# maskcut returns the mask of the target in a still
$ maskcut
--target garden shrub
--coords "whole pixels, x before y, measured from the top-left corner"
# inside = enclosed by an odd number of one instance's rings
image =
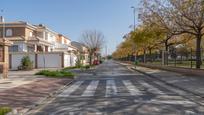
[[[7,107],[0,107],[0,115],[5,115],[10,112],[11,112],[11,108]]]
[[[42,75],[50,77],[57,77],[55,78],[60,77],[73,77],[74,75],[74,74],[68,71],[60,70],[61,71],[58,70],[54,71],[46,70],[42,70],[38,72],[34,75]]]
[[[33,61],[30,60],[29,56],[24,56],[21,61],[21,65],[17,68],[20,70],[32,70],[33,68]]]

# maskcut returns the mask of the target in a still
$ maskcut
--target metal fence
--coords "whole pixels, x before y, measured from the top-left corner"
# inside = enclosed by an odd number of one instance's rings
[[[138,55],[136,58],[139,63],[143,63],[159,65],[170,66],[176,67],[191,68],[196,68],[196,51],[190,50],[192,51],[170,51],[168,52],[160,51],[150,54],[142,55]],[[134,62],[135,61],[135,57],[133,55],[129,55],[129,56],[122,58],[119,60],[126,61],[130,61]],[[202,50],[201,53],[201,69],[204,69],[204,50]]]

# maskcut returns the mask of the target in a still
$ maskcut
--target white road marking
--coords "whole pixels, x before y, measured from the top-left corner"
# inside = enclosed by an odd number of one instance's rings
[[[192,102],[185,100],[164,100],[154,99],[149,102],[160,104],[167,104],[180,105],[187,105],[185,104],[192,105],[197,105],[193,102]]]
[[[109,97],[114,95],[115,97],[117,94],[117,89],[115,83],[115,81],[113,80],[107,80],[106,83],[106,93],[105,97]]]
[[[99,112],[92,112],[83,111],[79,112],[69,112],[69,114],[67,115],[107,115],[105,113]],[[55,115],[57,114],[52,114]],[[64,114],[63,113],[63,115],[64,115]]]
[[[188,115],[196,115],[196,113],[190,110],[185,110],[185,114]]]
[[[189,105],[195,106],[197,105],[193,102],[185,100],[170,100],[172,99],[167,100],[153,99],[151,100],[146,101],[148,100],[141,101],[143,100],[134,100],[135,103],[139,103],[154,104],[164,104],[179,105],[184,105],[188,104]]]
[[[142,95],[142,92],[135,87],[130,81],[131,80],[123,80],[123,83],[129,91],[131,95],[135,96],[136,95]]]
[[[85,81],[79,81],[75,82],[72,86],[69,87],[65,90],[59,95],[57,96],[60,97],[69,97],[70,94],[74,92],[74,91],[80,87],[80,85]]]
[[[143,81],[138,82],[143,86],[149,89],[147,90],[151,92],[151,93],[158,94],[166,94],[162,92],[162,91],[155,87]]]
[[[69,112],[69,115],[74,115],[74,112]]]
[[[92,81],[86,89],[82,95],[83,96],[94,96],[96,89],[98,85],[99,81],[98,80],[96,81]]]

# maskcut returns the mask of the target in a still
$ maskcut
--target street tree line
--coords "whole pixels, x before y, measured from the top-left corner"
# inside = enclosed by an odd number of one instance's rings
[[[147,52],[152,54],[152,51],[161,50],[168,52],[170,47],[182,44],[184,46],[188,49],[194,48],[196,52],[196,68],[200,68],[201,64],[201,45],[204,34],[204,0],[142,0],[142,7],[140,13],[140,17],[139,17],[142,22],[135,30],[130,32],[125,39],[125,41],[120,44],[117,49],[113,54],[113,58],[120,58],[132,54],[138,55],[143,54],[144,56]],[[136,46],[135,48],[132,46]]]

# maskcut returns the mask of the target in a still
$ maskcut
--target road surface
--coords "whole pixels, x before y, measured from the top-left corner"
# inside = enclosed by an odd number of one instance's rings
[[[34,114],[37,115],[159,115],[204,115],[204,103],[202,98],[189,93],[177,88],[168,85],[162,82],[155,79],[134,71],[132,71],[121,65],[113,61],[108,61],[98,66],[96,70],[90,71],[85,73],[81,73],[79,77],[69,86],[60,94],[55,97],[52,101],[48,102],[44,105]]]

